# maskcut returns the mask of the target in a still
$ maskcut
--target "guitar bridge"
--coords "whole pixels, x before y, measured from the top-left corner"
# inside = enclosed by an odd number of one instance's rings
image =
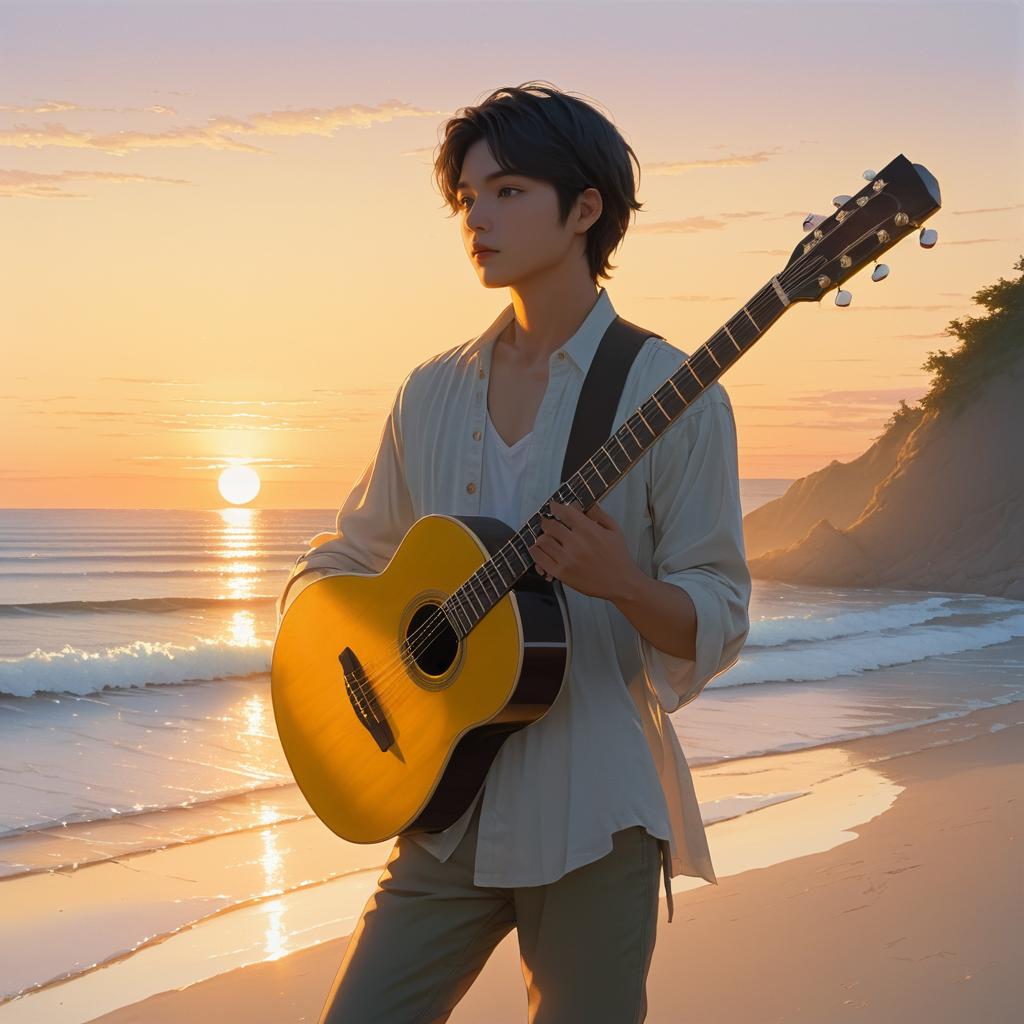
[[[353,708],[362,725],[368,730],[383,753],[394,744],[394,736],[386,719],[383,715],[373,690],[351,648],[347,647],[339,655],[338,659],[342,667],[346,690]]]

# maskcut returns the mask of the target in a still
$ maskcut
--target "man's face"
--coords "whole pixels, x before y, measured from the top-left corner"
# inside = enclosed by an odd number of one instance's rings
[[[537,275],[542,275],[567,259],[580,258],[585,246],[585,230],[580,234],[572,215],[564,226],[559,223],[557,194],[552,184],[522,175],[502,173],[485,140],[480,139],[468,149],[463,164],[456,196],[461,212],[461,232],[466,251],[484,287],[494,288],[511,286]],[[496,252],[477,257],[473,251],[474,244],[492,247]],[[488,180],[490,174],[501,175]]]

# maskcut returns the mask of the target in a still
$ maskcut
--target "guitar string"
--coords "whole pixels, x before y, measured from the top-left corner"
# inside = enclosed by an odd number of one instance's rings
[[[390,661],[383,664],[379,669],[375,666],[371,667],[370,676],[373,686],[373,695],[378,702],[397,694],[398,699],[390,702],[390,710],[394,711],[404,703],[402,688],[394,685],[395,678],[401,679],[405,678],[405,667],[416,661],[416,656],[421,653],[451,624],[447,616],[438,610],[434,612],[422,626],[406,640],[404,651],[399,645],[392,645],[390,652],[393,656]],[[598,478],[599,474],[595,470],[586,475],[586,469],[589,463],[578,471],[579,475],[584,478],[584,484],[588,484]],[[771,305],[766,299],[749,307],[756,313]],[[673,373],[673,377],[685,365],[694,365],[699,372],[701,365],[693,363],[691,358],[687,358]],[[693,359],[698,355],[704,354],[704,361],[709,361],[713,363],[705,350],[707,346],[703,345],[694,355]],[[510,541],[489,560],[493,561],[511,542]],[[783,282],[785,274],[779,277],[779,282]],[[645,452],[657,441],[657,436]],[[796,271],[799,263],[790,269]],[[524,573],[530,571],[530,567],[525,567]],[[359,688],[362,692],[362,682],[358,682]],[[360,691],[360,695],[365,701],[365,695]],[[695,374],[696,379],[703,379]],[[362,674],[367,675],[366,668]],[[702,387],[701,393],[707,389]],[[708,368],[709,374],[712,368]]]
[[[379,700],[397,693],[399,699],[392,703],[392,710],[396,709],[404,702],[401,687],[393,685],[395,678],[405,678],[404,668],[416,660],[416,656],[426,649],[443,630],[443,628],[452,626],[447,616],[442,612],[435,611],[423,626],[419,627],[405,642],[403,651],[401,646],[393,644],[389,652],[392,656],[391,660],[385,663],[378,671],[375,665],[373,669],[373,679],[375,692],[374,696]],[[801,268],[801,264],[806,260],[809,264],[816,256],[814,250],[799,259],[793,266],[778,276],[780,284]],[[704,355],[706,361],[708,357],[705,343],[692,357],[688,357],[673,374],[678,373],[683,365],[695,365],[691,361],[699,355]],[[769,305],[768,296],[763,300],[748,307],[758,313]],[[586,485],[598,475],[595,470],[588,478],[584,473],[586,466],[576,472],[583,478]],[[492,561],[507,547],[511,544],[511,540],[488,560]],[[863,233],[861,238],[865,237],[876,229],[872,228]],[[359,681],[360,695],[365,701],[365,696],[362,692],[362,683]],[[712,340],[721,330],[721,328],[712,336]],[[663,383],[653,394],[665,386]],[[524,573],[529,571],[531,567],[524,568]],[[713,374],[712,370],[708,367],[708,373]],[[657,436],[648,448],[656,442]],[[695,378],[700,379],[699,375],[694,374]],[[702,387],[701,393],[707,389]],[[734,364],[730,363],[728,369]],[[806,280],[811,280],[810,276]]]

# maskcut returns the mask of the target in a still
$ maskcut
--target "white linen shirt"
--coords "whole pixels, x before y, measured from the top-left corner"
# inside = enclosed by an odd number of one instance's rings
[[[611,852],[613,832],[636,824],[670,844],[670,873],[697,876],[717,884],[690,772],[670,715],[692,701],[714,677],[735,663],[748,634],[751,582],[743,547],[735,424],[729,396],[719,382],[703,391],[599,504],[619,523],[635,560],[646,573],[686,590],[698,615],[694,661],[655,649],[610,600],[588,596],[564,585],[572,636],[571,670],[556,700],[544,717],[510,735],[501,747],[473,804],[447,830],[410,836],[443,861],[454,851],[482,794],[474,884],[515,887],[546,884]],[[480,336],[432,356],[414,368],[399,386],[374,454],[339,511],[336,534],[319,534],[297,561],[278,603],[279,618],[307,583],[336,572],[382,572],[414,521],[427,514],[479,515],[488,383],[494,342],[515,316],[510,303]],[[561,468],[578,396],[598,344],[616,314],[606,289],[601,288],[594,306],[571,338],[549,357],[549,379],[534,424],[523,480],[518,529],[561,485]],[[627,375],[612,427],[618,427],[676,370],[687,355],[656,335],[646,338]]]

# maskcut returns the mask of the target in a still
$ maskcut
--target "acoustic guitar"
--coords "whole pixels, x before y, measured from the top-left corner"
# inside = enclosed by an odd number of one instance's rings
[[[443,830],[470,806],[505,738],[542,717],[556,700],[570,668],[571,636],[567,607],[560,581],[549,582],[537,572],[528,551],[540,535],[543,519],[552,515],[549,501],[578,502],[585,511],[607,494],[698,396],[736,362],[795,302],[819,300],[835,286],[837,305],[849,305],[851,295],[839,286],[918,227],[920,244],[930,249],[938,236],[920,225],[940,208],[939,184],[931,173],[900,154],[879,172],[864,171],[868,183],[854,196],[836,196],[831,216],[809,215],[787,264],[650,396],[518,531],[496,518],[426,514],[410,527],[385,569],[377,574],[341,573],[314,581],[298,594],[282,618],[272,657],[272,704],[282,747],[300,790],[318,817],[342,839],[374,844],[398,835]],[[884,279],[889,268],[876,264],[871,279]]]

